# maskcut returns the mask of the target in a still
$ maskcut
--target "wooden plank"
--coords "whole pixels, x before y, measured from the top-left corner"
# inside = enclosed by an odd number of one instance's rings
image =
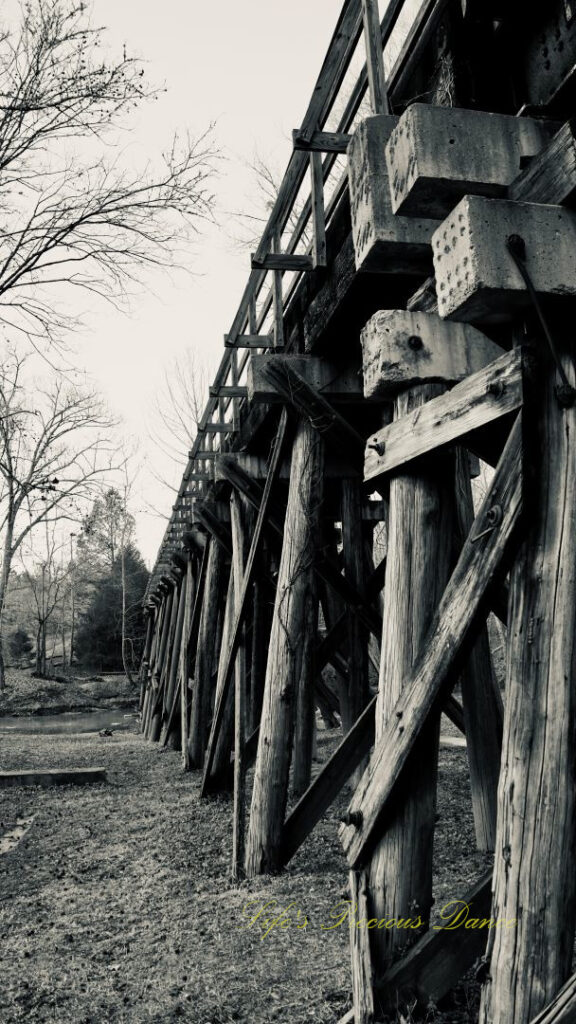
[[[422,729],[435,709],[443,687],[457,666],[457,657],[482,617],[486,594],[508,552],[519,521],[521,509],[521,424],[518,418],[495,473],[493,481],[446,589],[413,673],[379,742],[349,808],[361,826],[341,829],[341,838],[350,866],[357,869],[367,859],[381,833],[392,794],[405,764],[417,741]],[[499,525],[490,529],[488,511],[498,507]]]
[[[310,424],[304,420],[298,424],[292,452],[290,485],[272,626],[270,637],[258,750],[255,769],[249,828],[246,845],[246,873],[248,877],[278,870],[281,863],[281,838],[287,799],[294,724],[294,707],[302,661],[302,638],[305,622],[307,597],[313,585],[314,553],[317,547],[323,486],[323,465],[324,443]]]
[[[211,386],[209,389],[209,395],[213,398],[243,398],[247,397],[247,387],[240,385],[220,385],[218,386]],[[196,452],[196,458],[202,458],[207,457],[204,453]],[[212,455],[213,453],[209,451],[208,455]]]
[[[522,403],[522,365],[525,349],[517,349],[505,354],[485,368],[458,384],[446,394],[436,397],[420,408],[372,435],[367,442],[364,469],[364,480],[369,481],[431,451],[464,438],[473,431],[519,408]]]
[[[374,740],[374,722],[376,697],[373,697],[361,715],[333,753],[309,788],[286,818],[282,834],[282,864],[286,865],[294,855],[341,791],[353,772],[371,750]]]
[[[573,199],[576,192],[576,137],[575,132],[576,124],[574,120],[569,120],[542,151],[535,156],[527,168],[508,187],[508,198],[513,201],[542,203],[562,205]]]
[[[51,769],[40,770],[36,769],[24,770],[20,769],[0,772],[0,788],[7,788],[17,786],[33,786],[48,787],[56,785],[80,785],[97,783],[106,781],[107,776],[105,767],[83,767],[79,768]]]
[[[318,357],[291,355],[282,357],[282,365],[299,374],[310,387],[322,392],[325,398],[331,401],[356,402],[362,401],[363,395],[358,365],[338,365],[331,360]],[[278,357],[275,353],[250,356],[247,371],[248,398],[252,402],[277,403],[286,401],[286,386],[278,388],[271,376],[267,371],[271,364],[273,369],[278,366]]]
[[[503,704],[498,684],[495,678],[487,626],[485,624],[480,630],[461,674],[461,687],[471,789],[477,848],[485,852],[494,850],[496,833],[497,793],[502,747]],[[473,525],[474,509],[467,454],[464,450],[458,449],[456,455],[456,528],[460,543],[464,543]]]
[[[532,1020],[530,1024],[573,1024],[576,1019],[576,974],[574,974],[563,987],[558,994],[547,1007]]]
[[[390,114],[390,107],[387,92],[384,69],[382,32],[379,13],[378,0],[362,0],[363,29],[370,100],[373,115]]]
[[[231,633],[226,662],[223,669],[224,682],[222,696],[215,706],[205,764],[201,795],[204,795],[211,770],[216,738],[221,727],[225,708],[225,701],[235,657],[241,638],[242,625],[255,568],[257,555],[260,548],[264,527],[268,514],[272,489],[280,463],[288,422],[287,411],[283,409],[271,459],[268,475],[259,507],[250,549],[245,567],[242,593],[236,607],[236,617]]]
[[[263,349],[272,347],[273,341],[271,335],[265,334],[246,334],[235,336],[228,334],[224,334],[224,341],[225,348],[244,348],[253,349],[251,348]]]
[[[215,538],[210,537],[206,547],[202,570],[205,575],[204,583],[199,582],[196,596],[194,617],[198,619],[198,630],[193,672],[192,704],[190,714],[189,737],[189,751],[190,767],[196,769],[202,768],[208,735],[212,675],[218,634],[218,619],[219,597],[221,588],[226,585],[224,566],[225,553],[222,547]],[[189,646],[190,661],[192,661],[192,651]]]
[[[284,272],[295,272],[306,271],[314,269],[314,262],[311,256],[279,252],[277,253],[269,253],[261,259],[257,259],[255,255],[252,255],[251,262],[252,269],[263,270],[272,270]]]
[[[386,571],[382,610],[383,624],[376,723],[376,747],[389,728],[397,725],[396,708],[408,691],[414,666],[426,649],[427,637],[449,578],[452,563],[455,510],[454,460],[449,458],[432,463],[428,461],[394,474],[390,481]],[[391,815],[387,830],[379,836],[368,867],[366,883],[373,917],[405,917],[413,907],[426,920],[432,904],[433,861],[432,856],[436,809],[436,787],[441,709],[438,704],[419,734],[418,747],[407,759],[402,772],[402,796]],[[390,963],[417,939],[415,930],[375,929],[371,939],[376,963]],[[444,384],[428,383],[402,390],[394,401],[394,421],[401,422],[409,412],[421,410],[431,398],[445,391]]]
[[[419,939],[407,955],[376,980],[376,989],[383,1003],[394,1010],[401,1004],[413,1004],[416,999],[420,1007],[426,1007],[430,1001],[436,1002],[448,993],[474,963],[484,953],[489,932],[487,928],[477,929],[464,929],[464,913],[462,913],[462,926],[451,929],[447,927],[460,908],[446,906],[444,919],[442,915],[444,908],[438,907],[433,929]],[[491,883],[492,873],[488,871],[464,897],[461,903],[469,906],[469,918],[489,919],[491,904]]]
[[[246,814],[246,767],[244,749],[246,737],[247,705],[247,656],[244,630],[236,654],[234,666],[235,679],[234,684],[234,780],[233,813],[232,876],[237,881],[244,877],[245,826]],[[245,500],[238,493],[233,491],[230,497],[233,548],[232,567],[234,603],[234,615],[237,619],[241,605],[245,566],[247,539],[249,535],[249,518]]]
[[[322,158],[318,152],[310,152],[311,193],[313,235],[313,250],[312,259],[314,268],[325,267],[327,263],[326,234],[326,223],[324,201],[324,187]]]
[[[556,358],[542,345],[538,368],[525,382],[523,453],[525,472],[525,538],[510,575],[510,610],[502,764],[498,792],[498,827],[494,873],[493,916],[516,920],[515,928],[495,931],[490,948],[490,959],[479,1018],[482,1024],[504,1024],[509,1021],[529,1021],[547,1005],[570,974],[576,918],[576,804],[574,784],[576,741],[574,694],[574,669],[576,659],[576,406],[564,407],[555,393],[559,378],[556,357],[571,383],[576,375],[575,345],[571,325],[560,319],[555,329]]]
[[[345,154],[352,137],[351,135],[339,132],[335,132],[315,131],[309,139],[302,137],[301,129],[295,129],[292,133],[293,148],[296,150],[303,150],[307,152],[334,153]]]
[[[370,938],[370,933],[367,927],[357,927],[356,913],[359,921],[368,922],[373,917],[366,870],[349,872],[350,901],[353,912],[349,914],[349,929],[354,1010],[354,1018],[357,1024],[373,1024],[375,1019],[374,976]]]

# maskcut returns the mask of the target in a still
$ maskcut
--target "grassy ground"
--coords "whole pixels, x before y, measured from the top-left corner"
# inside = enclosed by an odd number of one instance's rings
[[[8,668],[6,675],[6,688],[0,692],[0,715],[17,715],[50,714],[68,711],[75,711],[133,706],[138,699],[138,687],[129,683],[124,675],[111,676],[75,677],[62,682],[34,678],[29,671]]]
[[[347,926],[324,930],[335,907],[347,898],[347,874],[336,834],[345,799],[333,808],[282,876],[237,884],[230,881],[231,809],[228,801],[198,801],[199,777],[180,772],[179,754],[146,744],[137,734],[116,734],[107,739],[91,733],[83,736],[10,736],[1,738],[1,768],[106,765],[109,782],[89,787],[0,790],[0,838],[24,818],[34,820],[20,844],[0,858],[0,938],[2,953],[1,1024],[48,1021],[58,1024],[98,1024],[102,1021],[208,1024],[288,1024],[335,1024],[351,1004]],[[464,750],[445,750],[440,767],[439,869],[435,901],[460,897],[486,863],[475,851],[470,820]],[[427,1020],[461,1022],[473,1020],[474,989],[461,989],[443,1013],[430,1010]],[[290,925],[264,936],[260,921],[249,922],[267,902],[266,916],[289,907]],[[325,754],[333,740],[321,732],[319,750]]]

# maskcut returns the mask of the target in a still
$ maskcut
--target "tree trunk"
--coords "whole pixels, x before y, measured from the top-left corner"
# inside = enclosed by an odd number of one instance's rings
[[[303,644],[306,628],[306,601],[313,584],[315,553],[318,546],[320,511],[323,481],[324,443],[307,420],[298,425],[293,447],[288,501],[278,582],[268,656],[264,697],[247,844],[246,868],[248,877],[281,868],[281,839],[288,792],[288,781],[293,738],[295,704],[302,663]]]
[[[0,572],[0,691],[5,688],[5,669],[4,654],[3,623],[7,589],[11,565],[12,553],[13,532],[14,524],[9,514],[4,541],[2,560],[2,566]]]

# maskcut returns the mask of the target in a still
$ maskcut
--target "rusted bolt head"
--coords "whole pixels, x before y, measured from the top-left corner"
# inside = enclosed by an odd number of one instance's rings
[[[342,824],[348,826],[352,826],[356,828],[360,828],[363,820],[361,812],[348,812],[340,818]]]
[[[494,381],[489,384],[488,389],[489,394],[493,395],[494,397],[499,398],[503,396],[506,390],[506,383],[503,381]]]

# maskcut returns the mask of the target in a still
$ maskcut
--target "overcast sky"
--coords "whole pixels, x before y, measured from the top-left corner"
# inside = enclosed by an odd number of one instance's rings
[[[239,252],[231,237],[229,213],[251,204],[246,194],[254,194],[253,174],[246,167],[256,152],[283,172],[291,153],[290,134],[303,117],[341,8],[341,0],[249,0],[208,3],[203,0],[104,0],[93,0],[94,23],[108,27],[108,41],[120,52],[125,43],[128,53],[147,59],[149,80],[167,84],[167,95],[141,111],[128,141],[136,161],[168,144],[176,127],[198,133],[215,120],[217,139],[224,157],[216,187],[221,228],[202,231],[192,268],[195,276],[158,277],[151,280],[151,287],[137,297],[128,316],[101,305],[91,317],[78,345],[79,357],[114,410],[124,418],[126,434],[141,439],[140,457],[145,463],[136,504],[139,544],[148,562],[153,562],[166,524],[146,509],[148,504],[170,509],[171,496],[152,481],[149,462],[159,462],[147,439],[147,423],[164,370],[189,347],[212,371],[221,360],[224,334],[231,325],[249,273],[249,254]]]

